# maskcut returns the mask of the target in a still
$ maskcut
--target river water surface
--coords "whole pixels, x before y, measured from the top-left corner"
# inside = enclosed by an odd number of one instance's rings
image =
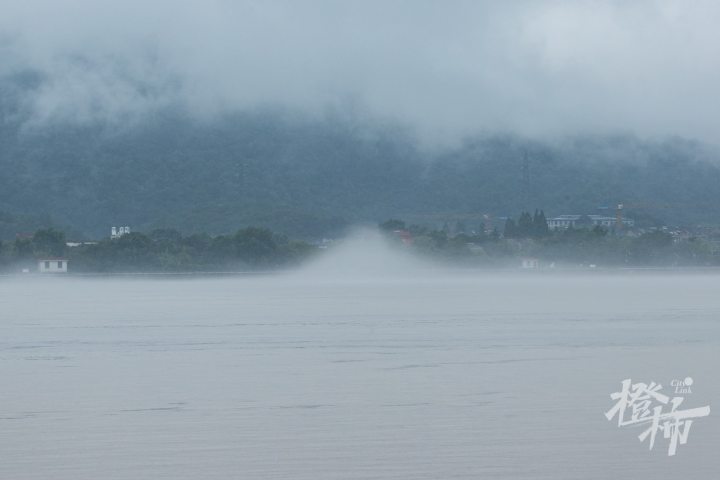
[[[694,422],[688,441],[673,458],[668,456],[668,441],[659,434],[652,452],[638,437],[641,429],[619,426],[603,417],[623,379],[661,383],[669,394],[671,380],[693,377],[692,392],[682,406],[720,408],[720,276],[692,274],[519,275],[436,272],[432,274],[353,276],[306,274],[254,277],[155,279],[115,278],[0,278],[0,479],[372,479],[506,478],[511,479],[720,479],[720,423],[715,412]]]

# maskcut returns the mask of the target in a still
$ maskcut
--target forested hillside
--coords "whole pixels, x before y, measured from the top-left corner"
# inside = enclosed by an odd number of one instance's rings
[[[129,225],[138,230],[173,227],[185,233],[202,232],[222,234],[253,225],[304,238],[334,235],[352,223],[398,217],[440,222],[459,214],[516,215],[519,210],[541,208],[550,216],[565,213],[597,213],[598,207],[626,203],[628,215],[688,225],[718,223],[720,206],[720,170],[716,152],[708,146],[680,139],[641,140],[631,136],[573,138],[541,142],[510,135],[484,135],[451,145],[425,146],[400,126],[337,115],[311,118],[264,110],[200,119],[186,115],[181,108],[167,108],[140,119],[92,124],[56,120],[35,123],[24,111],[23,96],[43,81],[30,75],[4,78],[0,84],[0,236],[10,238],[21,232],[55,224],[80,237],[106,235],[111,225]]]

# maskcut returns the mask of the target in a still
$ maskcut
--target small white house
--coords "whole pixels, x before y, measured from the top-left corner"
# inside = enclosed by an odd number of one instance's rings
[[[68,264],[68,260],[63,258],[47,258],[43,259],[38,259],[38,271],[41,273],[67,273]]]

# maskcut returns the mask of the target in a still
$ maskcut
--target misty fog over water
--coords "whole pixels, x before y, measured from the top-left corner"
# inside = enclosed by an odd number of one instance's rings
[[[715,416],[699,419],[676,457],[668,457],[664,439],[650,452],[634,430],[619,429],[603,416],[623,379],[669,384],[672,379],[693,376],[696,388],[690,406],[713,405],[720,396],[716,375],[720,312],[719,277],[712,275],[617,274],[561,275],[435,271],[407,262],[400,268],[372,265],[384,255],[365,251],[348,265],[314,265],[295,273],[256,277],[198,278],[173,280],[56,278],[0,279],[0,405],[1,477],[14,479],[245,478],[331,479],[344,478],[423,478],[634,479],[643,477],[709,479],[718,471],[718,422]]]

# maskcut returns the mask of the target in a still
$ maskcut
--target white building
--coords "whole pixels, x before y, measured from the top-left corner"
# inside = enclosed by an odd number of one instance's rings
[[[561,215],[547,220],[548,227],[550,230],[585,227],[590,226],[599,226],[607,228],[612,228],[616,226],[617,219],[615,217],[596,215]],[[623,227],[634,227],[634,220],[622,218]]]
[[[130,227],[128,226],[121,226],[119,227],[111,227],[111,238],[114,239],[120,238],[122,236],[130,233]]]
[[[99,243],[97,242],[66,242],[66,246],[70,248],[74,248],[82,246],[92,245],[96,245]]]
[[[38,259],[38,271],[41,273],[67,273],[68,264],[68,260],[63,258],[47,258],[43,259]]]

